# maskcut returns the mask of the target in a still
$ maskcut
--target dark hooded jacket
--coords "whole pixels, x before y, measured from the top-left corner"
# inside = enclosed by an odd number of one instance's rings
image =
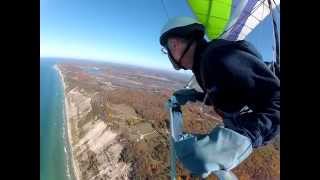
[[[280,81],[264,63],[261,56],[251,43],[244,41],[239,41],[215,40],[208,42],[204,39],[198,43],[195,53],[194,64],[192,70],[204,93],[200,95],[203,98],[208,91],[208,99],[205,103],[213,105],[215,109],[223,114],[233,114],[233,116],[228,116],[235,126],[228,127],[248,137],[252,140],[253,147],[258,147],[265,144],[279,133],[280,125]],[[252,112],[240,114],[240,110],[247,105]]]

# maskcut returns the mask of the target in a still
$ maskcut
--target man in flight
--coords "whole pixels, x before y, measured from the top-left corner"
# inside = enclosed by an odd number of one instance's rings
[[[209,42],[204,38],[205,32],[205,27],[200,23],[194,19],[189,17],[177,17],[169,20],[164,26],[161,32],[160,43],[163,47],[163,52],[167,54],[169,59],[176,70],[184,69],[192,71],[203,92],[198,92],[194,89],[186,89],[178,90],[173,94],[181,105],[186,103],[185,99],[202,101],[208,105],[212,105],[216,111],[222,116],[224,123],[224,127],[216,127],[210,134],[199,137],[194,136],[192,141],[180,145],[176,145],[176,153],[178,157],[187,168],[196,174],[201,174],[218,169],[227,170],[231,169],[248,157],[252,150],[267,144],[279,133],[280,127],[280,80],[264,63],[260,54],[248,41],[229,41],[221,39],[216,39]],[[242,111],[245,107],[250,110],[245,112]]]

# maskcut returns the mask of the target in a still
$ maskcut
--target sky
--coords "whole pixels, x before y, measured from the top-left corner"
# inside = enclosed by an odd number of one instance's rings
[[[175,1],[169,0],[159,0],[62,0],[40,0],[40,57],[57,57],[87,59],[116,62],[121,63],[138,65],[147,67],[174,70],[167,57],[161,53],[160,49],[159,38],[162,27],[168,19],[166,12],[168,12],[169,17],[180,16],[194,16],[187,4],[186,0],[177,0]],[[253,43],[263,56],[264,60],[272,60],[272,47],[273,39],[271,21],[269,16],[266,20],[259,24],[252,33],[247,36],[247,40]]]

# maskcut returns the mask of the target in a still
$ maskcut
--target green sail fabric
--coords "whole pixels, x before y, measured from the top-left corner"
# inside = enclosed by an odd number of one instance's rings
[[[231,13],[232,0],[188,0],[188,3],[198,20],[206,26],[207,35],[210,40],[218,38],[225,29],[225,26],[228,24]]]

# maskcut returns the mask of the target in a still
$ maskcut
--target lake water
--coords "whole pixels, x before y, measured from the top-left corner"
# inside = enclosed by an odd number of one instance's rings
[[[41,59],[40,68],[40,180],[67,180],[74,179],[70,175],[70,162],[68,158],[69,153],[66,138],[67,140],[67,134],[65,128],[64,96],[62,83],[61,82],[58,73],[54,67],[57,61],[51,59],[47,60],[45,59]]]

